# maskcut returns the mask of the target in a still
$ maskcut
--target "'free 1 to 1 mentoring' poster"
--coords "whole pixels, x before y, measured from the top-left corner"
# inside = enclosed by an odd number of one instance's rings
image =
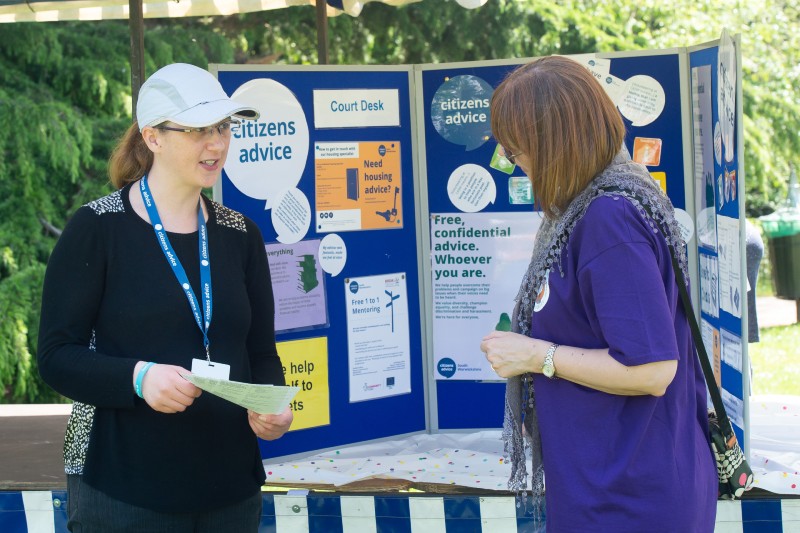
[[[373,229],[397,229],[403,227],[400,145],[398,141],[370,142],[315,143],[315,160],[316,192],[316,231],[321,232],[334,232]]]
[[[349,389],[351,402],[370,400],[411,392],[410,375],[410,348],[408,302],[405,273],[395,273],[346,279],[344,283],[347,316]]]
[[[522,278],[530,261],[535,236],[541,221],[541,215],[531,212],[517,212],[499,213],[482,212],[478,213],[431,214],[431,271],[433,291],[433,346],[436,369],[436,379],[493,380],[499,379],[480,350],[481,339],[492,330],[510,331],[512,311]]]

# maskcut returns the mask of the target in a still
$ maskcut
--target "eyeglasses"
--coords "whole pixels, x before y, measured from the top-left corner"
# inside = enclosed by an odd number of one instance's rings
[[[184,128],[161,125],[153,127],[156,129],[180,132],[190,134],[199,139],[210,139],[213,135],[214,131],[218,132],[221,137],[226,138],[230,137],[232,128],[241,124],[241,122],[237,120],[228,120],[215,125],[196,128]]]
[[[502,146],[505,159],[511,163],[512,164],[516,165],[516,158],[522,154],[522,152],[519,152],[515,154],[510,153],[510,150],[509,150]]]

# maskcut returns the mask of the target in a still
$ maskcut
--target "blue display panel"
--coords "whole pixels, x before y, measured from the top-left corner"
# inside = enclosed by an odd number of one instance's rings
[[[311,213],[310,227],[301,242],[320,240],[333,232],[341,237],[348,257],[339,274],[324,273],[322,287],[328,317],[308,326],[278,331],[279,352],[284,342],[323,338],[327,353],[308,355],[327,365],[327,379],[322,378],[313,385],[328,391],[313,408],[330,411],[328,423],[291,431],[279,440],[261,443],[264,457],[283,456],[426,430],[417,244],[412,125],[409,68],[363,70],[291,68],[249,68],[217,65],[217,76],[228,94],[246,91],[254,80],[272,80],[259,89],[286,101],[264,103],[273,106],[274,117],[263,112],[259,120],[264,136],[256,132],[244,152],[233,143],[221,184],[221,203],[252,218],[261,228],[266,245],[280,247],[278,242],[281,231],[274,223],[277,190],[271,190],[271,181],[299,190],[298,198],[306,197]],[[348,334],[348,279],[402,273],[406,285],[410,368],[407,375],[407,390],[400,394],[371,399],[354,395],[350,387],[351,373]],[[331,211],[317,209],[321,194],[330,194],[322,179],[338,170],[318,170],[321,160],[315,150],[354,144],[363,153],[375,145],[394,153],[391,189],[384,178],[390,170],[369,167],[365,154],[353,168],[341,169],[346,198],[333,200],[342,204],[359,202],[359,196],[371,186],[388,188],[389,204],[361,204],[362,230],[352,225],[336,229],[328,225]],[[372,108],[380,114],[379,104],[370,101],[369,94],[392,100],[388,114],[361,126],[324,116],[344,111],[344,104],[356,103],[356,108]],[[246,160],[257,142],[259,150],[251,152],[263,171],[263,184],[252,178],[247,186],[235,183],[229,174],[239,170],[237,159]],[[305,160],[292,162],[296,180],[281,174],[280,162],[271,165],[263,161],[277,155],[304,156]],[[315,109],[315,90],[348,97]],[[307,154],[303,148],[306,139],[296,140],[307,131]],[[312,278],[306,289],[318,287]],[[299,409],[312,407],[295,405],[296,421]],[[354,190],[360,174],[362,187]]]
[[[689,52],[689,63],[692,81],[693,111],[693,125],[697,129],[695,153],[698,158],[704,155],[704,162],[695,162],[704,172],[695,178],[696,226],[703,236],[697,243],[700,267],[700,320],[705,346],[717,377],[725,408],[740,443],[746,443],[744,434],[747,406],[744,374],[749,371],[746,340],[743,331],[743,313],[747,313],[746,274],[742,268],[744,249],[743,188],[739,151],[741,110],[741,102],[736,102],[736,75],[741,76],[733,43],[724,36],[719,45]],[[724,81],[720,79],[724,72],[734,73]]]
[[[533,208],[530,204],[519,203],[508,173],[490,165],[498,145],[488,129],[488,103],[493,89],[515,68],[528,60],[512,64],[507,62],[474,66],[455,65],[425,66],[421,72],[424,116],[424,124],[419,126],[424,131],[425,157],[429,213],[459,213],[462,206],[448,194],[448,186],[455,171],[465,165],[477,165],[490,174],[496,193],[493,200],[480,208],[480,212],[501,214],[530,212]],[[634,121],[623,113],[627,133],[625,143],[634,158],[641,157],[640,147],[644,142],[657,147],[657,153],[646,161],[648,170],[661,181],[676,208],[683,208],[687,205],[684,181],[684,141],[682,127],[680,58],[678,52],[653,55],[645,54],[610,58],[608,73],[618,84],[637,76],[646,89],[657,93],[659,86],[663,96],[654,98],[656,106],[663,101],[663,110],[647,118]],[[435,399],[431,403],[439,429],[496,428],[502,425],[504,383],[484,380],[451,379],[452,374],[439,371],[440,356],[433,352],[435,381]],[[462,122],[449,129],[444,123]],[[450,109],[456,106],[466,108],[455,112]],[[522,176],[521,172],[516,170],[511,176]],[[478,350],[479,338],[475,342],[474,350]],[[438,335],[434,324],[432,336]],[[465,333],[471,327],[465,323]]]

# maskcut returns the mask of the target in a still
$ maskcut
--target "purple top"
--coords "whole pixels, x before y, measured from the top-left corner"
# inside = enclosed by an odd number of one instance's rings
[[[563,278],[557,265],[550,271],[547,300],[532,315],[532,336],[560,344],[586,348],[607,348],[614,359],[627,366],[678,359],[677,374],[663,397],[612,395],[567,381],[535,374],[536,408],[541,431],[546,491],[547,532],[613,531],[619,533],[692,531],[711,533],[714,529],[718,478],[707,437],[706,390],[672,268],[669,249],[661,233],[655,234],[630,202],[620,197],[598,197],[576,226],[562,256]],[[554,360],[558,371],[558,353]]]

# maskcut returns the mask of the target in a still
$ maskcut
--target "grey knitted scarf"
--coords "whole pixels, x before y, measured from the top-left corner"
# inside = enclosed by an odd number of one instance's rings
[[[523,278],[512,317],[512,331],[528,336],[535,336],[535,332],[531,332],[531,321],[535,298],[548,270],[558,271],[564,278],[561,256],[578,221],[583,217],[592,201],[601,196],[624,197],[633,204],[655,234],[666,227],[666,240],[678,254],[678,261],[686,279],[688,279],[685,248],[679,228],[675,220],[673,205],[644,167],[631,160],[627,149],[623,147],[608,167],[604,170],[554,219],[545,218],[536,237],[531,261]],[[512,464],[508,488],[518,494],[517,503],[518,507],[523,497],[526,504],[527,478],[526,457],[529,453],[532,459],[531,492],[535,516],[540,516],[544,490],[544,473],[540,435],[535,407],[533,380],[531,374],[508,378],[506,388],[504,425],[502,434],[505,454]]]

